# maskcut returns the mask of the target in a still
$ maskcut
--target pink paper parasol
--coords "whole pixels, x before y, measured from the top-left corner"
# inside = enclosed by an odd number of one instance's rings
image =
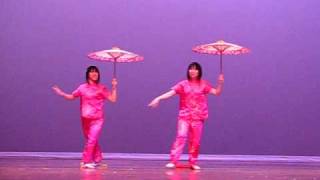
[[[194,52],[201,53],[209,54],[220,55],[220,73],[222,73],[222,55],[237,55],[247,53],[249,52],[249,49],[235,44],[229,43],[227,43],[222,40],[221,40],[214,43],[206,44],[197,46],[192,49]]]
[[[112,49],[99,51],[88,54],[88,57],[91,59],[102,61],[111,62],[114,64],[113,77],[116,77],[116,65],[118,62],[121,63],[133,62],[142,61],[143,59],[143,57],[138,55],[131,52],[126,51],[121,49],[117,47],[113,47]]]

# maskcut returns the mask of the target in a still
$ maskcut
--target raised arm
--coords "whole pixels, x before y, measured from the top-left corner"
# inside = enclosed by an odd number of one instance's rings
[[[223,74],[219,74],[218,79],[217,87],[216,88],[212,88],[210,92],[211,93],[217,96],[218,96],[222,93],[224,81],[224,76]]]
[[[108,97],[107,97],[109,101],[114,102],[116,102],[117,98],[117,80],[114,78],[113,78],[111,83],[112,85],[111,95],[110,93]]]
[[[71,94],[68,94],[64,92],[56,85],[55,84],[52,88],[55,92],[57,94],[63,97],[68,100],[72,100],[76,98]]]
[[[164,99],[170,98],[171,97],[177,93],[173,90],[171,90],[157,97],[150,102],[148,106],[154,108],[158,106],[160,101]]]

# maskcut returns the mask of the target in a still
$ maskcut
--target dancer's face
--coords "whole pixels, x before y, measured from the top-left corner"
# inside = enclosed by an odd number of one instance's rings
[[[191,67],[188,72],[191,79],[194,80],[198,79],[199,73],[198,69],[195,68],[197,67]]]
[[[99,73],[96,71],[90,71],[89,74],[89,81],[96,82],[97,82],[99,77]]]

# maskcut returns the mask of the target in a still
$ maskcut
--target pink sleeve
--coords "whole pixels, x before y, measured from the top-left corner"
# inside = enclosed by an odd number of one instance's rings
[[[77,89],[72,92],[72,95],[75,97],[79,97],[81,94],[81,90],[80,92],[81,87],[80,85]]]
[[[209,94],[212,88],[211,84],[209,82],[205,81],[204,82],[204,92],[205,94]]]
[[[181,94],[183,91],[183,82],[180,82],[178,83],[170,89],[174,90],[177,94]]]
[[[108,97],[110,93],[108,89],[104,86],[103,85],[102,90],[103,95],[106,99]]]

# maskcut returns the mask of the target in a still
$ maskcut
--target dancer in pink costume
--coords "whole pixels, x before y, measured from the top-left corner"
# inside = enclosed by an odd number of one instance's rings
[[[82,158],[81,167],[88,168],[95,168],[102,159],[102,153],[100,147],[98,143],[98,139],[104,122],[103,118],[104,114],[103,108],[105,99],[107,99],[112,102],[116,102],[117,96],[116,85],[117,87],[117,80],[112,78],[112,89],[111,94],[106,87],[99,83],[100,81],[100,76],[99,69],[95,66],[88,66],[86,73],[86,83],[82,84],[74,91],[70,95],[64,92],[57,86],[52,87],[55,92],[59,95],[63,97],[68,100],[73,100],[80,96],[80,104],[82,125],[84,136],[86,140]]]
[[[208,117],[207,93],[208,94],[220,95],[222,91],[224,80],[223,74],[218,75],[218,84],[216,88],[214,88],[206,81],[201,79],[202,75],[202,69],[199,63],[193,62],[188,66],[187,75],[188,80],[184,80],[175,85],[171,90],[153,99],[149,105],[151,107],[157,107],[160,101],[167,98],[171,97],[177,93],[180,97],[180,105],[178,119],[177,129],[177,133],[176,138],[172,146],[170,157],[171,162],[166,165],[167,168],[175,168],[178,161],[182,152],[188,136],[189,136],[189,159],[190,167],[195,170],[200,170],[200,166],[196,165],[196,162],[198,157],[203,124]]]

